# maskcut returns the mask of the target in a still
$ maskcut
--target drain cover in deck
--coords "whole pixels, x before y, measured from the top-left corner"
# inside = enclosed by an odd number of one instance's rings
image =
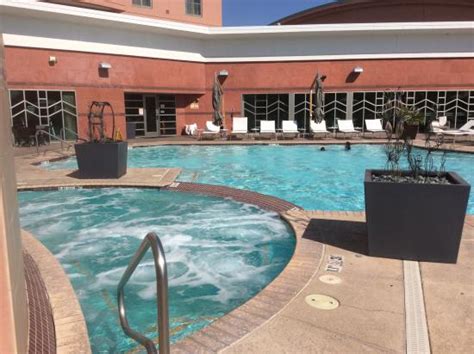
[[[332,297],[326,295],[316,294],[311,294],[313,295],[308,295],[305,299],[306,303],[311,306],[318,309],[325,310],[331,310],[335,309],[340,306],[339,305],[339,301]]]
[[[338,277],[333,275],[323,275],[319,277],[319,280],[324,283],[329,284],[339,284],[342,282],[341,278]]]

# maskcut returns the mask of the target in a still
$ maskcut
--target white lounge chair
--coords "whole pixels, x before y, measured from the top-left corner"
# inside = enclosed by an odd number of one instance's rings
[[[203,132],[202,130],[201,138],[213,138],[220,137],[221,135],[221,131],[219,126],[215,125],[214,125],[212,121],[206,121],[205,128]]]
[[[447,117],[448,116],[440,116],[442,117],[438,117],[438,119],[431,122],[431,128],[434,133],[442,133],[444,130],[449,128]]]
[[[354,128],[353,122],[354,121],[350,120],[337,119],[338,132],[345,134],[352,134],[359,133],[359,131]]]
[[[435,130],[435,133],[444,135],[445,136],[453,137],[453,142],[455,142],[455,138],[458,136],[462,136],[473,137],[474,135],[474,119],[470,119],[462,126],[458,129],[454,130],[441,130],[437,132]]]
[[[246,117],[234,117],[233,120],[231,136],[245,135],[246,137],[248,134],[248,118]]]
[[[193,136],[197,135],[198,131],[198,128],[196,123],[192,123],[194,124],[186,125],[185,128],[185,133],[188,135]]]
[[[260,135],[262,136],[266,136],[270,135],[271,136],[276,137],[275,122],[274,120],[270,120],[266,121],[267,120],[261,120],[260,123]]]
[[[380,119],[366,119],[365,122],[366,127],[366,131],[373,132],[385,132],[382,125],[382,120]]]
[[[282,123],[282,133],[284,138],[287,137],[295,138],[295,137],[299,136],[298,125],[297,127],[297,122],[292,120],[283,120]]]
[[[383,128],[381,119],[366,119],[365,122],[366,129],[365,131],[373,134],[380,133],[385,133],[385,131]]]
[[[327,129],[325,120],[323,120],[319,123],[314,122],[316,121],[311,120],[310,123],[310,130],[312,134],[313,138],[314,138],[319,135],[323,135],[326,136],[331,133],[327,130]]]

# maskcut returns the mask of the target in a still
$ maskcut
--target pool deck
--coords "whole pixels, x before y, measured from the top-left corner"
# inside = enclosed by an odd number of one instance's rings
[[[63,153],[53,150],[39,154],[27,155],[20,155],[15,158],[15,164],[17,175],[17,185],[19,190],[56,187],[72,187],[76,186],[89,187],[95,187],[108,186],[106,187],[121,186],[160,187],[164,187],[174,182],[181,171],[179,168],[128,168],[126,175],[116,179],[81,179],[74,170],[48,170],[36,165],[43,161],[47,161],[65,158],[72,155],[72,153]]]
[[[419,353],[423,352],[458,353],[471,352],[474,347],[472,332],[474,317],[474,215],[466,215],[458,264],[443,264],[385,259],[367,256],[367,242],[364,213],[315,211],[302,210],[280,199],[236,189],[187,183],[174,183],[180,169],[129,169],[127,175],[117,180],[82,180],[74,176],[73,171],[48,171],[33,165],[41,161],[64,157],[72,153],[50,150],[39,154],[16,152],[18,189],[54,188],[71,186],[127,186],[158,187],[185,192],[217,195],[255,204],[279,213],[293,227],[297,240],[295,255],[282,273],[260,293],[246,303],[214,322],[209,326],[172,346],[172,353],[194,353],[217,352],[234,353],[395,352]],[[331,296],[339,302],[339,307],[332,310],[321,310],[309,306],[305,300],[311,293]],[[149,145],[174,144],[229,144],[221,141],[197,141],[188,138],[147,141]],[[131,146],[143,146],[142,140],[132,142]],[[295,141],[278,141],[273,143],[295,144]],[[320,280],[320,276],[329,276],[329,283]],[[341,143],[341,139],[334,142],[325,140],[324,143]],[[468,145],[465,152],[474,152]]]
[[[405,263],[418,263],[365,256],[367,244],[363,223],[365,218],[358,213],[348,213],[305,211],[292,211],[292,214],[299,214],[301,219],[308,218],[303,238],[325,244],[322,263],[304,289],[287,304],[278,314],[247,336],[225,349],[223,353],[298,353],[321,352],[353,353],[364,352],[404,352],[421,353],[423,346],[427,344],[433,353],[468,353],[474,348],[474,339],[472,335],[474,288],[473,276],[474,260],[474,216],[467,215],[458,263],[454,264],[419,263],[422,293],[419,306],[425,306],[427,334],[428,343],[417,343],[419,339],[409,339],[415,334],[407,332],[407,320],[411,317],[409,308],[405,307],[405,292],[408,285]],[[305,297],[311,294],[323,294],[336,298],[341,305],[335,310],[321,310],[310,307],[305,301]],[[343,256],[343,262],[339,272],[327,271],[330,256]],[[338,285],[323,283],[319,278],[325,275],[337,276],[341,281]]]

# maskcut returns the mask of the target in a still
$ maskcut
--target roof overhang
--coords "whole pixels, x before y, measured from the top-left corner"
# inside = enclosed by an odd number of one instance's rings
[[[167,21],[41,2],[0,0],[0,29],[4,34],[5,46],[14,46],[114,54],[199,62],[229,62],[327,60],[440,57],[474,57],[474,22],[371,23],[275,26],[211,27]]]

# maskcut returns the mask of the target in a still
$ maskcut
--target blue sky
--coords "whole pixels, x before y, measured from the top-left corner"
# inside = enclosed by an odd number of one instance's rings
[[[332,2],[332,0],[223,0],[223,22],[224,26],[264,25],[268,24],[285,16],[322,4]]]

